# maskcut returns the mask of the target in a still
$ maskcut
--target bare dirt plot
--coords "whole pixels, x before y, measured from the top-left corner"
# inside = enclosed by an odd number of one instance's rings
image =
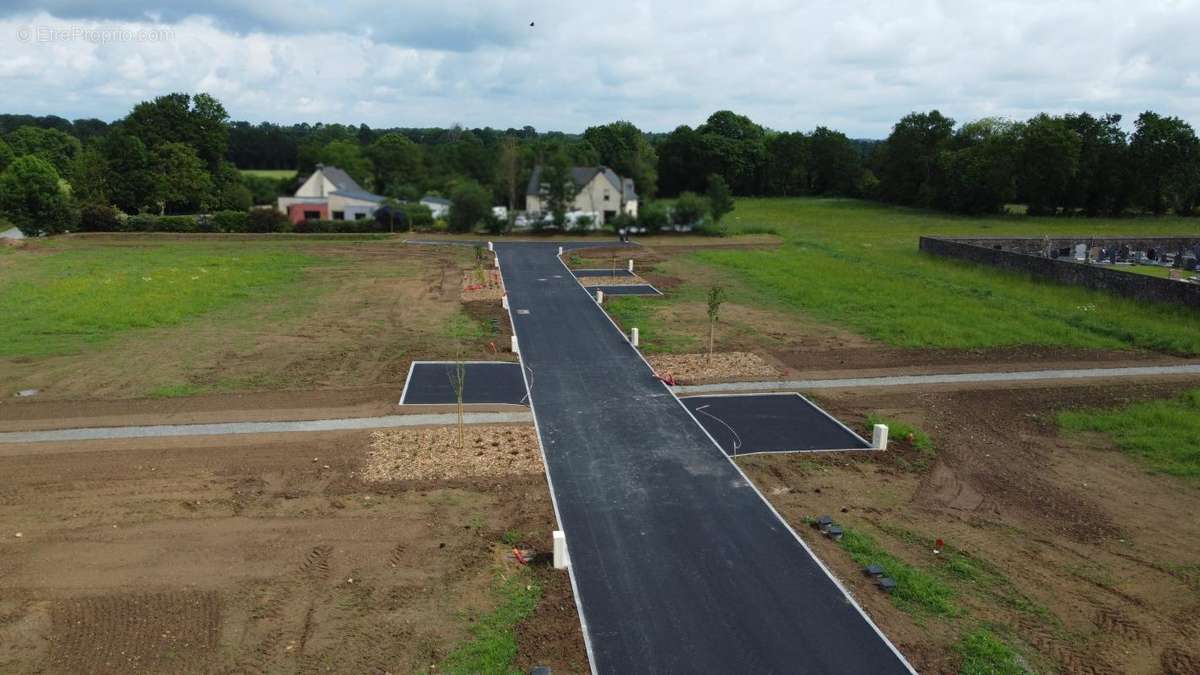
[[[454,355],[457,347],[445,337],[447,321],[464,311],[480,325],[464,346],[471,359],[507,358],[491,344],[506,344],[509,325],[496,301],[460,304],[460,278],[471,254],[453,247],[415,247],[384,241],[370,242],[296,244],[306,252],[326,257],[329,262],[309,269],[290,293],[274,302],[214,312],[172,328],[134,332],[76,354],[44,358],[0,359],[0,409],[13,401],[11,394],[20,389],[39,388],[38,400],[191,396],[196,394],[289,389],[306,390],[395,385],[398,393],[412,358],[443,358]]]
[[[1180,386],[1123,384],[1005,391],[911,392],[847,392],[821,397],[831,413],[847,421],[876,411],[914,423],[932,434],[936,449],[933,457],[899,441],[886,453],[813,456],[764,456],[738,460],[762,490],[851,590],[920,672],[957,673],[959,661],[954,645],[966,631],[980,625],[992,625],[1036,667],[1069,673],[1184,672],[1197,661],[1200,636],[1189,617],[1200,611],[1200,521],[1183,515],[1194,512],[1200,496],[1195,485],[1171,477],[1150,475],[1126,456],[1088,439],[1059,436],[1051,418],[1063,407],[1103,405],[1174,395]],[[824,514],[878,540],[890,553],[952,589],[956,613],[945,617],[905,611],[873,587],[844,549],[808,528],[803,519]],[[931,552],[936,537],[961,552],[952,558]]]
[[[554,517],[542,470],[481,480],[395,481],[365,485],[355,477],[369,448],[369,432],[106,442],[98,452],[43,454],[33,445],[27,455],[0,458],[0,636],[0,672],[109,673],[152,672],[426,672],[468,636],[469,618],[490,610],[500,541],[512,530],[541,551],[549,550]],[[522,660],[559,665],[555,672],[586,672],[587,665],[572,599],[563,593],[561,573],[539,566],[533,570],[547,590],[533,618],[539,634],[559,636],[547,643],[518,636]]]
[[[767,362],[762,356],[749,352],[716,352],[710,356],[706,354],[652,354],[646,358],[657,373],[673,377],[678,384],[685,385],[718,382],[772,380],[779,378],[783,373],[781,369]]]
[[[370,451],[359,475],[366,482],[459,478],[488,478],[537,473],[542,466],[537,435],[532,426],[471,426],[461,429],[442,427],[378,431],[372,434]]]

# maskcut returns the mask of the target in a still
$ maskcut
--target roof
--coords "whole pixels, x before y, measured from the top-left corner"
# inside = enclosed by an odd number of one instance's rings
[[[330,193],[330,196],[336,195],[337,196],[375,202],[382,202],[385,197],[371,193],[361,189],[340,189],[340,188]]]
[[[425,196],[420,199],[420,203],[430,203],[440,205],[447,206],[451,205],[451,201],[447,198],[432,196]]]
[[[631,198],[633,183],[631,179],[623,179],[610,168],[605,166],[596,166],[586,167],[576,166],[570,168],[570,175],[577,191],[581,190],[591,182],[597,174],[602,174],[616,191],[621,192],[624,199],[636,199],[636,193]],[[543,167],[539,165],[534,168],[527,186],[527,195],[541,195],[542,171]],[[628,190],[623,189],[623,182],[628,185]]]
[[[335,187],[337,191],[347,190],[361,192],[368,194],[352,177],[343,170],[334,166],[328,166],[321,164],[316,164],[316,170],[322,172],[325,178],[331,182]]]

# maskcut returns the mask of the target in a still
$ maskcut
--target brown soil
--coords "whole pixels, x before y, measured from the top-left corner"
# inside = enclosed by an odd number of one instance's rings
[[[327,243],[309,244],[305,251],[328,256],[330,262],[309,269],[292,292],[274,301],[219,311],[172,328],[136,331],[76,354],[44,358],[0,359],[0,419],[7,419],[14,391],[40,388],[37,400],[139,399],[167,386],[205,393],[277,390],[307,390],[394,386],[397,398],[412,359],[452,358],[458,348],[444,337],[447,320],[461,310],[459,277],[470,253],[457,247],[417,247],[388,242]],[[492,344],[503,345],[508,324],[506,315],[493,334],[484,334],[465,345],[470,359],[513,358],[493,351]]]
[[[460,297],[463,302],[480,301],[499,301],[505,292],[501,275],[499,270],[489,267],[482,267],[463,271],[462,277],[462,285]]]
[[[426,672],[469,634],[469,618],[492,608],[497,546],[506,531],[526,532],[534,549],[548,551],[555,519],[542,471],[493,478],[363,484],[355,476],[368,452],[369,431],[318,434],[143,440],[84,444],[30,444],[21,455],[0,457],[0,672],[101,673],[158,672]],[[535,615],[520,630],[523,661],[561,665],[555,672],[587,672],[587,664],[565,573],[538,568],[547,592]]]
[[[768,380],[776,379],[781,375],[780,371],[755,354],[746,352],[716,352],[710,358],[708,354],[656,354],[646,357],[656,373],[673,376],[677,384],[686,385],[716,382]]]
[[[463,478],[497,478],[511,475],[537,473],[542,466],[537,436],[533,426],[511,426],[487,425],[464,427],[461,431],[454,427],[436,427],[380,431],[372,433],[370,450],[358,475],[366,482]]]
[[[578,279],[584,287],[623,285],[643,285],[649,282],[637,276],[606,276],[604,277],[585,277]]]
[[[978,623],[994,624],[1039,669],[1068,673],[1183,672],[1198,660],[1200,637],[1191,618],[1200,608],[1200,520],[1192,518],[1200,493],[1194,483],[1147,473],[1130,458],[1094,439],[1058,436],[1052,412],[1066,407],[1116,404],[1177,394],[1180,385],[1118,385],[959,392],[862,391],[823,396],[823,403],[842,420],[861,421],[871,411],[917,424],[933,436],[937,457],[931,458],[900,440],[888,452],[748,457],[738,461],[921,672],[957,673],[958,659],[952,645]],[[940,539],[996,570],[999,581],[969,583],[952,581],[963,615],[948,619],[912,616],[900,610],[868,582],[843,549],[803,525],[804,518],[823,514],[874,537],[889,551],[916,566],[936,571],[941,561],[922,540]]]

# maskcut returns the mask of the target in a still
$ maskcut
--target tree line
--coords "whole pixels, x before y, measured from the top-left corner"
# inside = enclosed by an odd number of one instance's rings
[[[241,211],[292,192],[317,163],[340,166],[368,190],[406,202],[427,194],[470,196],[476,206],[490,202],[522,209],[526,183],[535,165],[543,165],[554,184],[563,183],[569,166],[603,164],[634,180],[648,218],[658,224],[671,216],[651,203],[654,197],[684,198],[678,207],[687,213],[697,208],[696,193],[712,193],[713,177],[736,196],[848,196],[969,214],[999,213],[1010,203],[1027,204],[1029,214],[1118,215],[1135,211],[1192,215],[1200,198],[1200,145],[1191,126],[1177,118],[1145,112],[1136,119],[1132,133],[1125,132],[1120,115],[1039,115],[1022,122],[988,118],[959,125],[936,110],[905,115],[883,141],[855,139],[823,126],[808,132],[777,132],[731,111],[718,111],[697,127],[683,125],[668,133],[646,133],[625,121],[593,126],[578,135],[522,129],[407,128],[373,129],[365,125],[251,123],[231,121],[223,105],[210,95],[173,93],[137,104],[126,117],[114,122],[0,114],[0,213],[16,224],[49,231],[87,227],[89,220],[110,219],[114,213],[159,215]],[[298,173],[280,181],[244,174],[238,169],[284,169]]]

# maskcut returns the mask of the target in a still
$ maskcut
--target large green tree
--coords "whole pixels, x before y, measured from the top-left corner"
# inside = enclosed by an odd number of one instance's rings
[[[318,155],[318,161],[326,165],[336,167],[343,170],[362,186],[370,186],[374,170],[372,163],[365,155],[361,146],[357,141],[345,140],[338,140],[326,144],[320,151]]]
[[[75,216],[69,196],[61,187],[58,173],[50,162],[35,155],[25,155],[13,160],[0,176],[0,213],[28,236],[60,233],[74,226]]]
[[[1164,116],[1148,111],[1138,117],[1130,143],[1131,168],[1134,172],[1134,183],[1140,203],[1155,214],[1164,213],[1168,206],[1168,182],[1174,177],[1187,172],[1189,164],[1194,160],[1198,150],[1197,138],[1191,126],[1179,118]]]
[[[1068,202],[1070,186],[1077,173],[1082,142],[1080,136],[1072,130],[1064,118],[1041,114],[1031,119],[1023,126],[1018,168],[1018,174],[1021,191],[1028,205],[1028,214],[1033,215],[1051,215]]]
[[[1071,209],[1081,209],[1087,216],[1118,215],[1126,208],[1129,199],[1127,141],[1126,134],[1120,126],[1122,115],[1112,114],[1097,118],[1087,113],[1077,115],[1069,114],[1064,117],[1065,124],[1080,137],[1081,142],[1078,169],[1067,189],[1066,206]]]
[[[366,155],[373,165],[375,189],[382,193],[387,193],[392,186],[411,185],[421,185],[425,180],[424,163],[422,149],[403,134],[393,132],[385,134],[377,139],[366,148]]]
[[[126,213],[135,214],[147,207],[157,205],[157,181],[149,152],[140,138],[125,131],[123,127],[118,126],[110,131],[96,146],[104,159],[105,167],[104,186],[107,199],[114,205]]]
[[[80,153],[82,146],[78,139],[58,129],[21,126],[8,135],[7,140],[15,155],[35,155],[44,159],[51,163],[60,175],[68,174],[70,162]]]
[[[935,204],[942,209],[973,215],[1001,212],[1007,203],[1015,197],[1014,175],[1019,146],[1019,126],[1003,120],[987,118],[962,125],[939,154],[933,181],[935,193]]]
[[[491,204],[490,199],[491,193],[478,182],[470,179],[466,179],[457,183],[450,192],[450,199],[451,203],[448,218],[450,230],[454,232],[469,232],[489,215]]]
[[[809,183],[812,158],[810,143],[808,137],[800,132],[785,132],[772,135],[766,141],[766,160],[764,182],[764,187],[767,194],[778,196],[797,196],[809,193],[811,189]]]
[[[658,156],[654,149],[640,129],[628,121],[619,121],[609,124],[590,127],[584,131],[583,138],[596,152],[600,163],[609,166],[621,176],[632,178],[639,195],[648,198],[656,194],[658,178]]]
[[[903,204],[930,205],[934,199],[933,179],[940,153],[953,134],[955,121],[934,110],[927,113],[912,113],[902,118],[895,126],[874,159],[879,180],[878,193],[885,200]]]
[[[0,138],[0,172],[4,169],[15,159],[15,155],[8,143],[2,138]]]
[[[820,194],[852,196],[857,193],[857,186],[863,171],[860,154],[854,145],[845,134],[822,127],[817,127],[810,137],[811,160],[810,171],[812,191]]]
[[[157,181],[156,195],[160,213],[194,213],[203,211],[212,205],[213,182],[202,161],[190,145],[172,142],[159,145],[152,153],[152,163]]]
[[[183,93],[172,93],[136,105],[124,121],[125,130],[139,138],[151,152],[164,143],[181,143],[191,146],[210,173],[217,171],[226,154],[229,134],[227,112],[221,103],[208,94],[200,93],[193,96]]]

